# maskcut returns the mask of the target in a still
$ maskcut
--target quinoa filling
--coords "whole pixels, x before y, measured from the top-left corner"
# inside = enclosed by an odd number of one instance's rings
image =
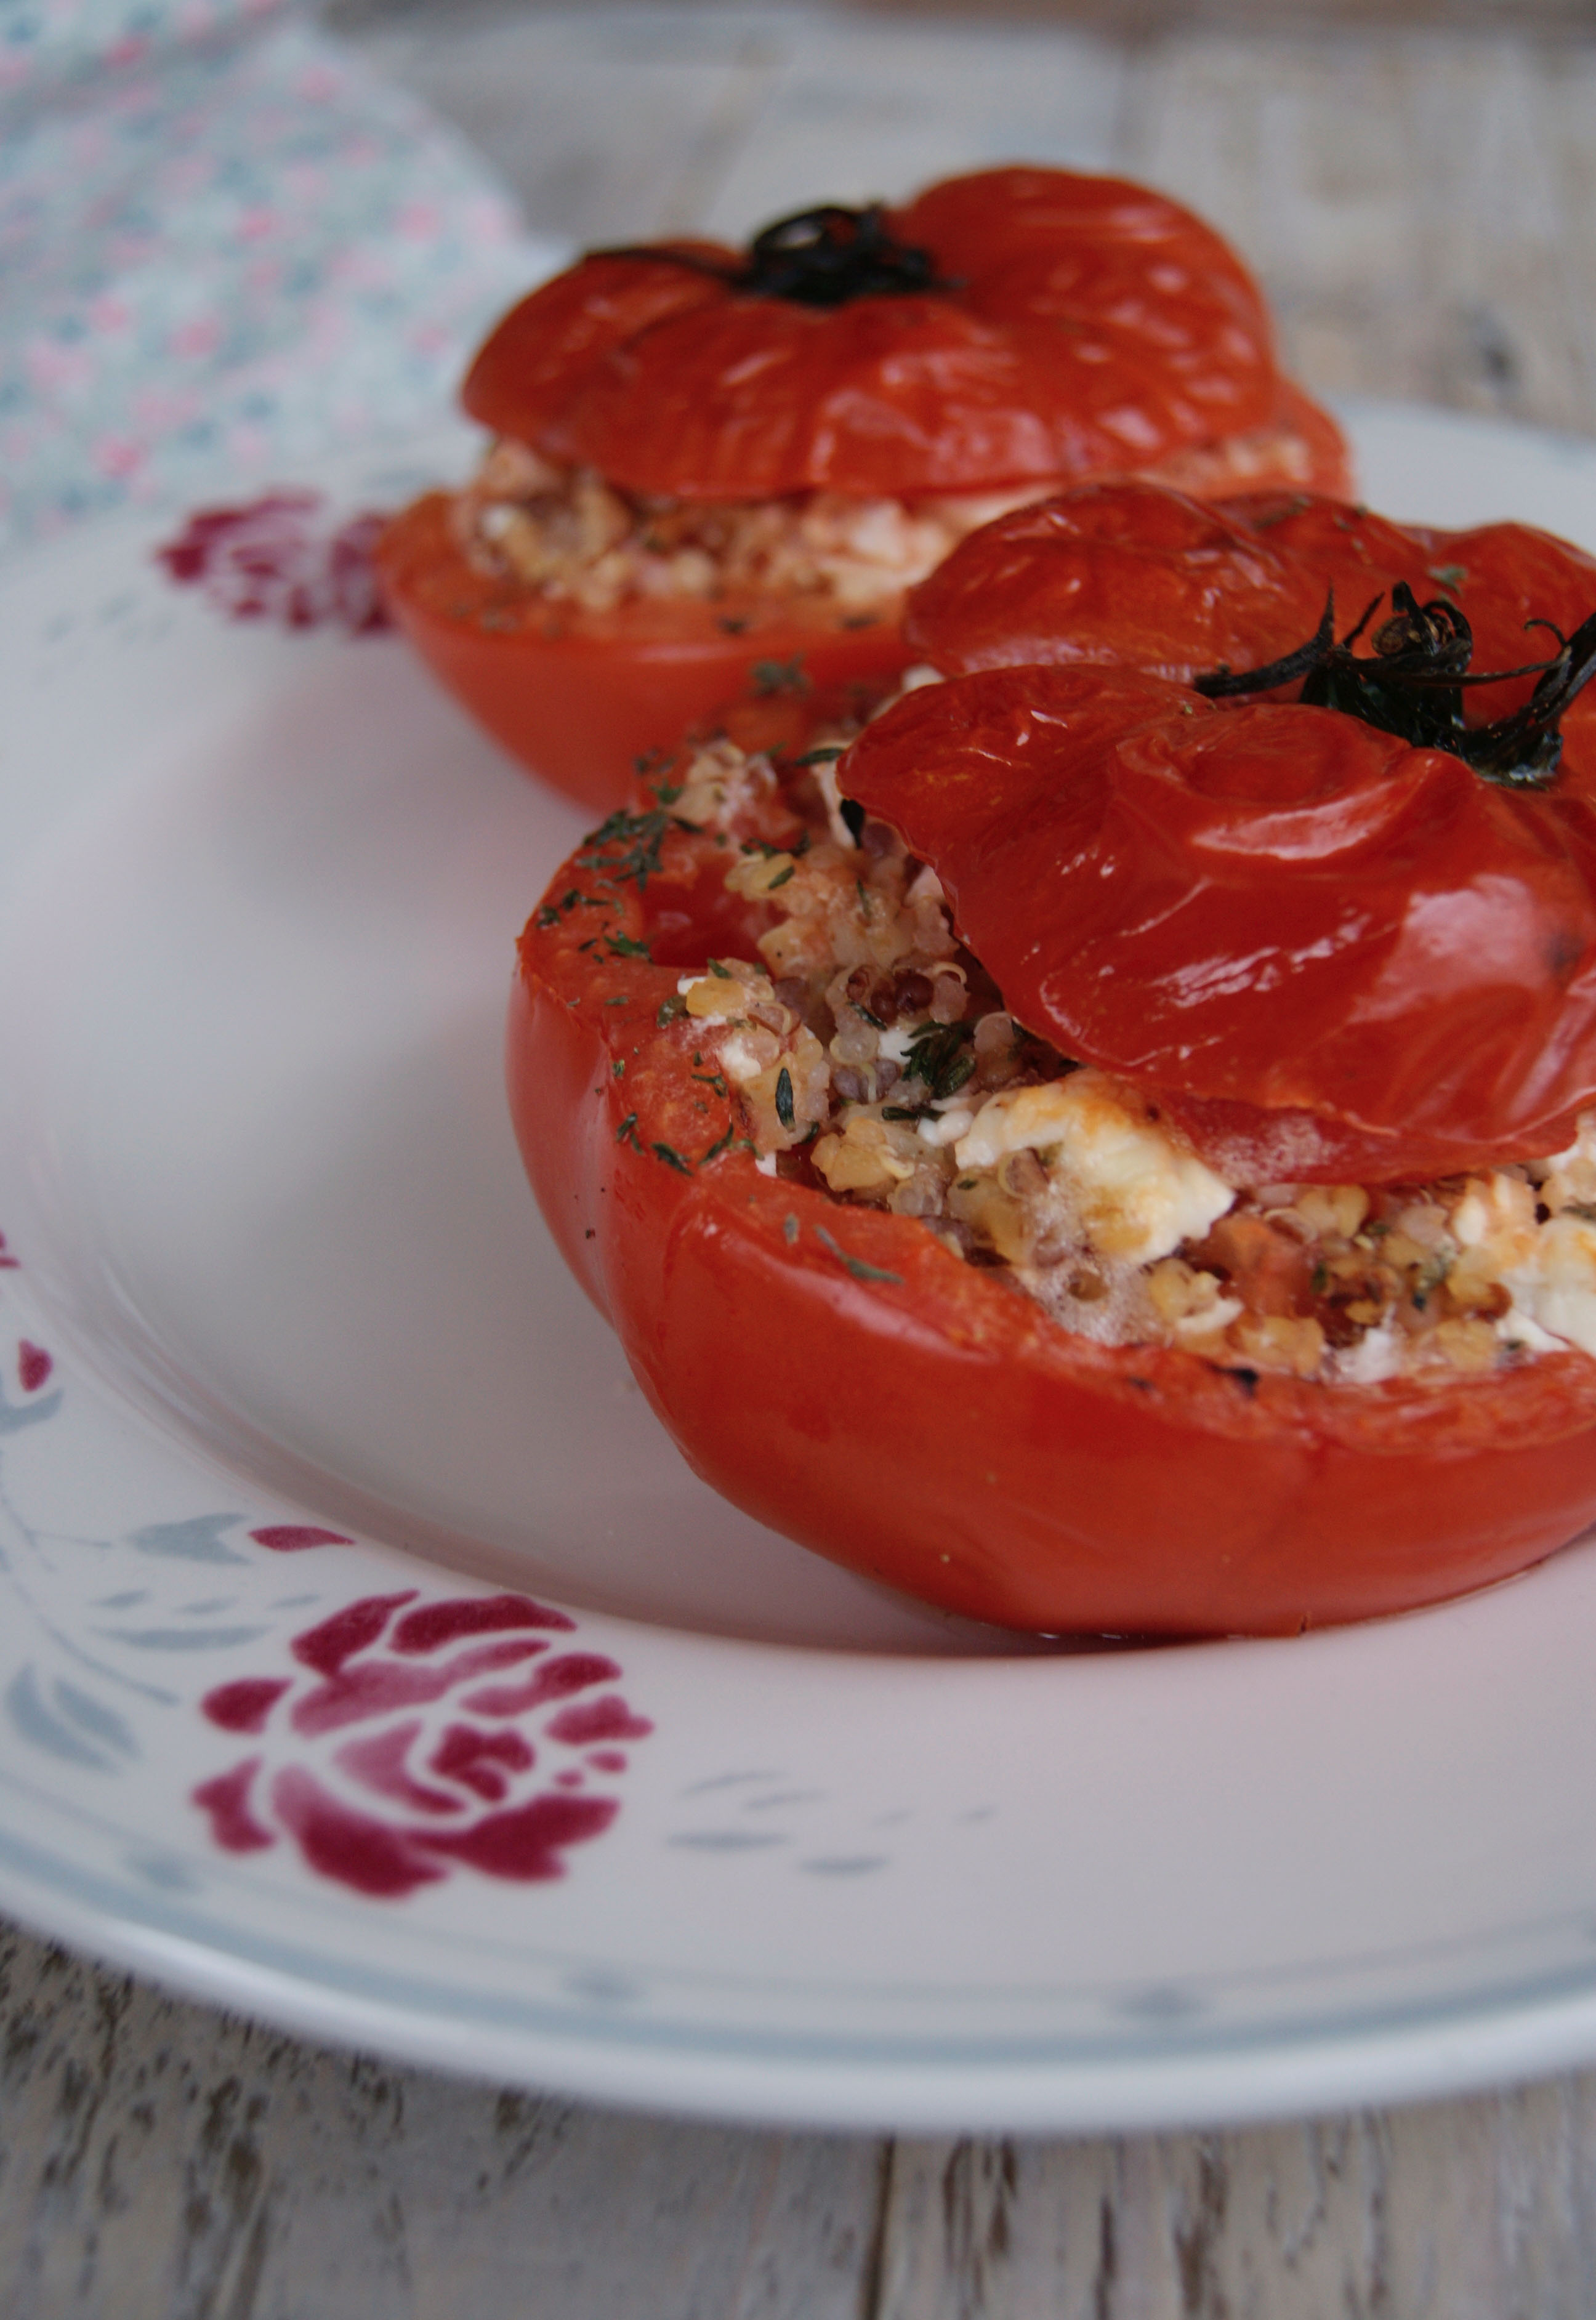
[[[640,599],[805,599],[837,618],[894,616],[902,594],[935,569],[969,531],[1073,480],[1063,476],[992,492],[915,498],[857,497],[823,492],[752,501],[671,499],[627,492],[585,467],[555,467],[522,443],[504,437],[492,446],[477,475],[454,502],[455,532],[460,549],[485,577],[512,581],[549,599],[601,613]],[[1140,474],[1201,496],[1311,480],[1310,448],[1287,429],[1271,428],[1188,449]]]
[[[727,957],[680,975],[676,1004],[703,1035],[694,1066],[720,1074],[739,1092],[762,1169],[808,1183],[843,1203],[880,1207],[919,1220],[965,1262],[1000,1270],[1063,1327],[1103,1343],[1176,1345],[1222,1364],[1353,1384],[1483,1373],[1572,1346],[1596,1356],[1596,1112],[1582,1116],[1574,1145],[1542,1160],[1423,1184],[1232,1184],[1214,1174],[1161,1119],[1157,1102],[1102,1071],[1073,1063],[1011,1018],[990,976],[955,935],[939,880],[887,827],[841,803],[830,769],[841,740],[811,752],[813,779],[779,791],[781,807],[803,817],[803,836],[783,845],[745,834],[771,821],[779,783],[769,763],[723,741],[698,753],[677,775],[672,816],[739,846],[726,887],[774,914],[753,961]]]

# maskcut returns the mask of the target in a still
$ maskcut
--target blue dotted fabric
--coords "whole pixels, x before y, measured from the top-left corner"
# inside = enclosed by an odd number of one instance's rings
[[[525,238],[512,200],[461,139],[277,0],[0,0],[0,548],[46,537],[86,516],[131,504],[162,508],[293,476],[295,459],[412,430],[445,415],[469,351],[497,312],[547,266],[549,252]]]

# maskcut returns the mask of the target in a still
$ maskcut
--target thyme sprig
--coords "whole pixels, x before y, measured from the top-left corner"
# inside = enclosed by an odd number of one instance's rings
[[[961,1089],[975,1070],[975,1059],[968,1046],[974,1036],[974,1024],[967,1020],[946,1024],[929,1021],[913,1031],[903,1065],[903,1080],[918,1080],[925,1085],[932,1101],[948,1098]]]
[[[1337,642],[1333,590],[1315,635],[1294,651],[1260,668],[1238,673],[1225,667],[1195,677],[1192,689],[1216,701],[1265,692],[1301,680],[1301,702],[1338,710],[1419,747],[1444,750],[1467,763],[1479,776],[1508,788],[1535,790],[1549,787],[1558,770],[1564,745],[1557,720],[1596,672],[1596,612],[1566,639],[1550,621],[1535,620],[1525,625],[1547,630],[1559,648],[1550,657],[1506,670],[1470,672],[1474,639],[1463,609],[1442,597],[1420,604],[1408,583],[1399,581],[1391,591],[1392,613],[1373,634],[1371,654],[1352,651],[1382,602],[1383,592],[1373,599],[1353,628]],[[1465,720],[1465,689],[1532,675],[1538,680],[1529,702],[1493,722],[1470,727]]]

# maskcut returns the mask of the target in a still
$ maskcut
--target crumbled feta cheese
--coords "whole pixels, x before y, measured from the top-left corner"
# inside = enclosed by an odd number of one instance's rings
[[[1528,1260],[1502,1273],[1516,1308],[1545,1329],[1591,1354],[1596,1354],[1596,1225],[1567,1214],[1553,1218],[1540,1228]]]
[[[1346,1382],[1363,1385],[1377,1384],[1399,1373],[1403,1367],[1403,1350],[1396,1330],[1389,1321],[1368,1329],[1354,1345],[1338,1352],[1335,1357],[1336,1374]]]
[[[721,1066],[727,1075],[739,1083],[746,1083],[758,1077],[766,1068],[766,1063],[748,1038],[740,1034],[734,1034],[723,1042],[720,1049]],[[705,1020],[722,1020],[726,1018],[712,1018]]]
[[[1233,1204],[1237,1194],[1194,1155],[1177,1148],[1153,1120],[1101,1074],[1084,1069],[1062,1081],[998,1092],[982,1105],[968,1133],[956,1145],[956,1162],[964,1169],[990,1168],[1009,1152],[1056,1149],[1079,1199],[1083,1228],[1092,1247],[1141,1264],[1170,1254],[1186,1239],[1200,1239]]]
[[[957,1106],[948,1110],[929,1114],[918,1122],[917,1131],[920,1139],[932,1146],[939,1147],[957,1143],[967,1134],[974,1123],[975,1114],[967,1106]]]
[[[1563,1350],[1564,1341],[1554,1336],[1514,1306],[1495,1322],[1496,1334],[1503,1344],[1537,1353]]]

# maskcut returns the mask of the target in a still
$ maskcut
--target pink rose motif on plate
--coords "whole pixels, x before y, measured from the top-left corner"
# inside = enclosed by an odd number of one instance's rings
[[[300,489],[274,491],[248,504],[204,508],[190,514],[182,531],[156,548],[155,557],[177,584],[198,587],[216,610],[232,620],[264,620],[292,630],[337,626],[354,635],[373,633],[388,626],[373,566],[374,547],[388,519],[378,512],[363,512],[333,527],[322,517],[322,494]]]
[[[464,1864],[483,1874],[526,1882],[563,1876],[565,1849],[602,1835],[620,1809],[612,1784],[628,1765],[626,1748],[653,1729],[613,1689],[622,1672],[612,1658],[558,1642],[576,1628],[569,1616],[516,1593],[423,1601],[414,1590],[360,1598],[293,1639],[294,1672],[233,1680],[208,1692],[199,1705],[211,1724],[258,1743],[233,1766],[192,1790],[221,1847],[252,1852],[291,1838],[313,1869],[373,1898],[400,1898]]]

